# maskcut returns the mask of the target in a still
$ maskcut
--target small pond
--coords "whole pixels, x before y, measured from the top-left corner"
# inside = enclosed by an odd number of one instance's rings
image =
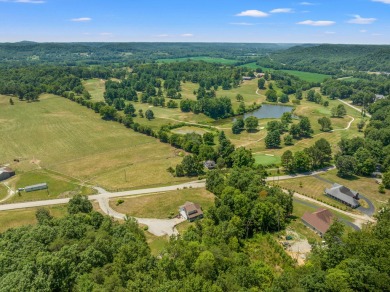
[[[262,107],[252,112],[244,114],[244,119],[250,116],[254,116],[260,119],[277,119],[282,117],[283,113],[288,112],[293,112],[291,111],[295,108],[294,107],[281,105],[277,105],[263,104]]]

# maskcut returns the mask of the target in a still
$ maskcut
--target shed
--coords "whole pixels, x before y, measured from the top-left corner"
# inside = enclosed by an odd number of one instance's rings
[[[15,175],[15,171],[8,167],[0,167],[0,181],[5,180]]]
[[[336,183],[329,189],[325,189],[325,193],[330,197],[344,204],[353,208],[356,208],[360,206],[359,201],[358,203],[359,197],[359,193],[348,188],[342,185],[336,184]]]
[[[327,209],[320,209],[313,213],[305,212],[301,219],[304,224],[315,231],[322,237],[329,228],[333,220],[333,216],[331,212]]]
[[[190,202],[186,202],[184,205],[180,206],[179,211],[180,215],[184,218],[191,222],[197,219],[199,219],[203,218],[203,212],[199,204],[197,204]]]
[[[29,186],[27,186],[23,189],[27,192],[30,192],[39,190],[48,189],[48,187],[47,183],[42,183],[38,184]]]

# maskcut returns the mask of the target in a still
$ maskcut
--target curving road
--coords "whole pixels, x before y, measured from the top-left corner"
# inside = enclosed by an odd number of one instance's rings
[[[113,198],[131,196],[146,194],[158,193],[188,188],[205,188],[205,179],[176,185],[161,187],[135,190],[118,192],[110,192],[98,187],[94,188],[98,190],[99,194],[89,196],[88,199],[92,201],[97,201],[102,211],[108,215],[120,219],[126,219],[126,215],[113,210],[109,205],[109,199]],[[171,219],[136,218],[139,223],[144,224],[148,226],[148,231],[157,236],[177,234],[176,225],[184,221],[184,219],[177,218]],[[0,211],[12,210],[56,205],[69,203],[70,198],[64,198],[62,199],[57,199],[8,204],[0,205]],[[361,222],[375,222],[375,220],[366,215],[360,215],[340,210],[327,204],[305,196],[298,193],[294,193],[293,196],[298,199],[314,203],[344,214]],[[284,175],[278,177],[278,180],[284,180],[309,176],[313,176],[334,169],[334,166],[333,166],[317,171],[302,174]],[[265,181],[271,181],[276,180],[276,177],[268,177]]]

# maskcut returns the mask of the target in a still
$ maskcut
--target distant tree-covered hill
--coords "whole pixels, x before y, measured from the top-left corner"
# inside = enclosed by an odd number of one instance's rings
[[[239,61],[253,60],[258,57],[274,51],[287,49],[293,45],[286,44],[247,44],[243,43],[239,44],[215,43],[39,43],[23,41],[16,43],[0,43],[0,61],[10,63],[27,63],[36,62],[74,64],[103,64],[122,63],[136,61],[151,61],[164,58],[182,58],[200,56],[230,58]]]
[[[390,72],[390,46],[384,45],[340,45],[325,44],[321,45],[305,45],[292,47],[286,50],[275,52],[260,59],[258,64],[277,69],[294,69],[306,71],[330,74],[334,74],[343,71],[365,71]]]

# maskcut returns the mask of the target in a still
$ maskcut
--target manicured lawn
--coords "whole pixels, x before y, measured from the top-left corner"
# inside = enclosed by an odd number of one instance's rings
[[[188,59],[195,61],[203,61],[211,63],[216,63],[226,65],[232,65],[236,63],[238,61],[236,60],[220,58],[206,57],[198,56],[200,57],[193,57],[179,58],[159,59],[158,58],[157,62],[162,63],[182,62],[185,61],[190,60]]]
[[[207,210],[214,202],[214,195],[204,189],[186,189],[182,190],[139,196],[136,197],[122,198],[125,202],[116,207],[118,199],[110,200],[110,206],[115,210],[121,213],[140,218],[159,218],[163,219],[178,214],[178,208],[186,202],[189,201],[200,204],[203,210]]]
[[[11,163],[11,167],[19,171],[27,171],[40,167],[53,170],[66,175],[75,177],[90,184],[96,184],[108,189],[129,188],[150,185],[173,183],[186,180],[172,177],[166,170],[169,166],[174,166],[180,162],[182,158],[175,156],[175,149],[166,144],[161,143],[156,139],[133,131],[116,122],[103,121],[98,114],[76,103],[61,97],[50,95],[42,95],[40,102],[28,103],[15,100],[15,105],[9,106],[9,97],[0,95],[0,110],[1,114],[0,125],[0,150],[0,162]],[[125,180],[123,174],[126,169],[129,180]],[[20,159],[19,163],[12,162],[16,158]]]
[[[281,157],[279,156],[275,156],[260,154],[255,154],[254,157],[257,164],[260,164],[265,166],[272,165],[279,165],[281,161]]]
[[[35,225],[37,222],[35,214],[38,208],[30,208],[26,209],[7,211],[0,211],[0,232],[3,232],[10,228],[20,227],[26,225]],[[57,205],[59,206],[44,207],[49,210],[51,215],[57,218],[65,216],[67,213],[66,205]]]

